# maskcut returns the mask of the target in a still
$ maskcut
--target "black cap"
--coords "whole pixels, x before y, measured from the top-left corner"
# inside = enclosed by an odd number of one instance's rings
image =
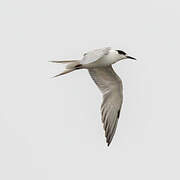
[[[126,53],[124,51],[120,50],[115,50],[119,53],[118,54],[122,55],[126,55]]]

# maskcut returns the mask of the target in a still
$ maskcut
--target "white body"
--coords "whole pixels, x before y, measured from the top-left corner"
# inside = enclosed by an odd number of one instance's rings
[[[115,50],[111,50],[111,48],[107,47],[107,48],[92,50],[94,51],[90,51],[86,53],[85,53],[81,61],[80,62],[81,65],[83,65],[82,68],[87,68],[87,69],[91,68],[100,67],[108,66],[117,62],[120,60],[127,58],[123,55],[117,54],[119,53]]]
[[[99,67],[108,66],[117,62],[120,60],[119,54],[114,50],[110,50],[108,54],[106,55],[105,55],[99,59],[93,62],[87,64],[83,64],[83,67],[86,68],[90,68]]]

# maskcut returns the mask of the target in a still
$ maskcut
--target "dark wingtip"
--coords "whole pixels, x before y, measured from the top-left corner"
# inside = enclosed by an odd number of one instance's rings
[[[112,142],[108,139],[106,140],[107,146],[108,147],[109,147],[111,143]]]

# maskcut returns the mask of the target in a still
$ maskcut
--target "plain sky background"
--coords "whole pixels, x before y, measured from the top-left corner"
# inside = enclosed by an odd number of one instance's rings
[[[179,74],[180,56],[180,4],[178,0],[133,0],[116,1],[80,0],[30,0],[1,0],[0,5],[0,117],[0,180],[70,180],[74,179],[83,180],[110,180],[125,180],[180,179],[179,171],[180,167],[180,131],[179,100],[180,84]],[[86,70],[78,71],[56,79],[50,77],[63,70],[63,66],[48,63],[48,60],[81,58],[83,53],[89,50],[108,46],[126,51],[130,55],[138,58],[137,62],[129,60],[123,61],[114,65],[114,69],[123,80],[124,90],[124,102],[117,130],[110,148],[106,146],[100,115],[101,95]]]

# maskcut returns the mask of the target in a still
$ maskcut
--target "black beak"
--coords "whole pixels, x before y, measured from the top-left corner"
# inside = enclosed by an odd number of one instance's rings
[[[136,58],[130,56],[126,56],[126,58],[136,60]]]

